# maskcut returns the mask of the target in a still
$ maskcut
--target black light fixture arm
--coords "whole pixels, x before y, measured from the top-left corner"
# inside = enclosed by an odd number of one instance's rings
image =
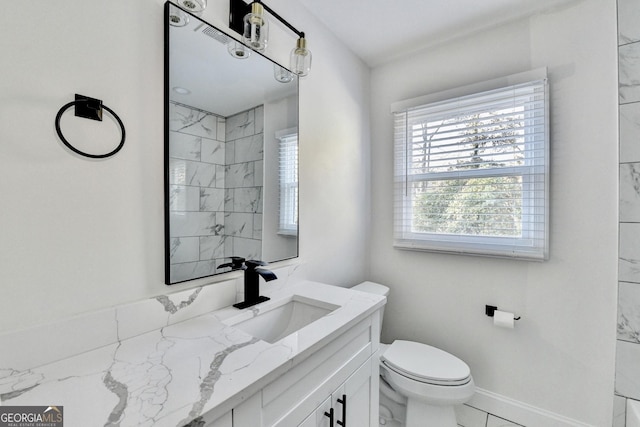
[[[260,0],[255,1],[251,3],[258,3],[262,5],[264,9],[268,11],[271,15],[282,23],[286,26],[292,31],[297,34],[299,38],[304,38],[305,36],[304,32],[299,31],[272,9],[270,7]]]
[[[311,60],[312,56],[310,51],[307,47],[307,42],[304,32],[300,31],[283,18],[261,0],[253,0],[248,4],[243,0],[229,0],[229,28],[240,35],[244,44],[259,52],[265,51],[268,39],[268,20],[263,18],[263,14],[269,14],[299,37],[296,44],[290,55],[291,63],[289,72],[302,77],[306,76],[309,72],[311,65]],[[276,80],[283,82],[290,82],[291,78],[280,80],[276,76]]]
[[[229,0],[230,6],[230,28],[241,35],[243,34],[243,19],[245,15],[251,11],[251,5],[255,3],[259,4],[271,15],[283,24],[300,38],[305,38],[305,33],[298,30],[271,8],[260,0],[256,0],[248,4],[243,0]]]

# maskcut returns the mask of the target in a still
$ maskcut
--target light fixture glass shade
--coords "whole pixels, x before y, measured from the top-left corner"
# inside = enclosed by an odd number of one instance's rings
[[[228,50],[229,54],[235,58],[240,59],[244,59],[248,58],[251,54],[251,49],[247,48],[244,44],[235,41],[231,41],[228,45]]]
[[[283,67],[279,66],[278,64],[274,64],[274,76],[275,80],[281,83],[288,83],[292,81],[294,76],[291,72]]]
[[[181,95],[188,95],[192,92],[190,90],[179,86],[177,86],[172,88],[173,91]]]
[[[268,21],[263,16],[264,9],[260,3],[254,2],[252,5],[252,12],[248,14],[244,17],[244,26],[243,41],[252,48],[258,51],[264,51],[267,46],[268,38]]]
[[[170,10],[169,19],[169,24],[172,26],[181,27],[187,25],[189,22],[189,17],[187,13],[177,7],[171,6]]]
[[[178,0],[177,3],[186,10],[194,14],[195,15],[200,16],[204,10],[207,6],[207,0]]]
[[[291,51],[290,59],[291,63],[291,70],[295,73],[302,77],[307,75],[310,72],[312,56],[311,51],[306,48],[306,40],[304,37],[300,37],[297,42],[296,48]]]

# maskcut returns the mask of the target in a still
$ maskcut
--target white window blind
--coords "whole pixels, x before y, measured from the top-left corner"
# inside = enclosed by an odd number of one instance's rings
[[[279,140],[279,224],[278,233],[282,235],[296,236],[298,232],[298,137],[296,128],[277,132],[276,136]]]
[[[394,112],[395,166],[394,244],[397,248],[540,260],[548,259],[548,179],[549,161],[547,80],[543,78],[481,92],[404,108]]]

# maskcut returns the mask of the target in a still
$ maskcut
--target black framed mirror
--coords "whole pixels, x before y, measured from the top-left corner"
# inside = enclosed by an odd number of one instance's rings
[[[298,257],[298,78],[285,67],[248,48],[228,34],[167,1],[165,9],[165,281],[168,285],[230,271],[230,268],[218,268],[234,256],[271,262]]]

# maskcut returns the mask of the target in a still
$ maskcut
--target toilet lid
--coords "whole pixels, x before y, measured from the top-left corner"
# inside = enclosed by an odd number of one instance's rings
[[[399,340],[395,340],[380,357],[383,363],[400,374],[419,381],[436,384],[449,385],[458,385],[467,383],[470,379],[470,369],[466,363],[454,356],[442,350],[421,343]]]

